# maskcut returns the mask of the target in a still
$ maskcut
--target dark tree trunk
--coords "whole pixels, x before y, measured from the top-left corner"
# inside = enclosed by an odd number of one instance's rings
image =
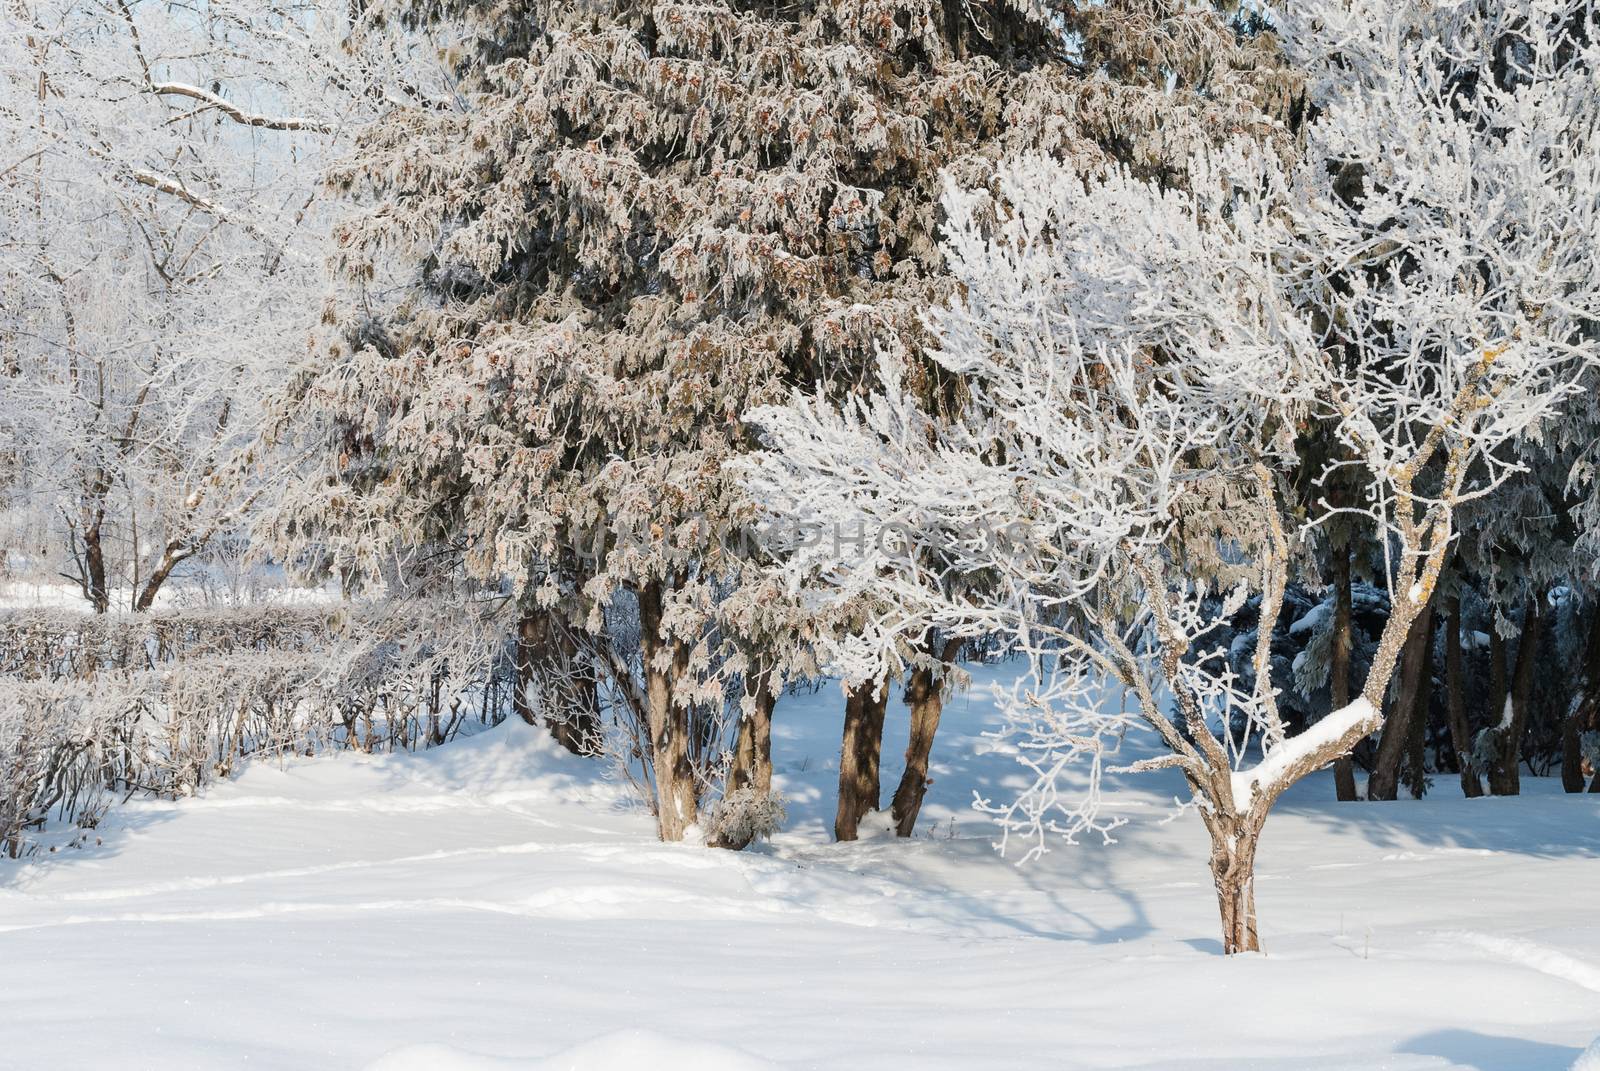
[[[898,837],[910,837],[914,831],[928,782],[927,774],[933,745],[942,714],[944,679],[930,667],[919,667],[912,672],[904,693],[910,716],[910,733],[903,774],[893,798],[892,812]],[[942,645],[936,656],[941,665],[948,665],[959,655],[961,640],[951,639]]]
[[[1399,686],[1388,716],[1384,721],[1373,769],[1368,781],[1367,796],[1369,800],[1396,800],[1402,764],[1406,757],[1413,732],[1420,731],[1415,724],[1418,712],[1418,696],[1422,678],[1428,671],[1427,643],[1431,628],[1431,601],[1421,611],[1411,625],[1401,657]]]
[[[1345,541],[1336,549],[1335,568],[1336,602],[1330,677],[1331,705],[1333,711],[1341,710],[1350,703],[1350,664],[1352,644],[1352,598],[1349,542]],[[1347,754],[1336,759],[1334,765],[1336,797],[1339,801],[1353,801],[1357,799],[1353,759]]]
[[[1483,791],[1478,773],[1472,763],[1473,742],[1467,715],[1461,634],[1462,627],[1460,599],[1457,595],[1451,597],[1447,605],[1448,618],[1445,628],[1445,674],[1447,710],[1452,748],[1456,754],[1459,770],[1460,783],[1465,797],[1474,798],[1481,796]]]
[[[681,643],[662,637],[663,597],[661,582],[651,581],[639,591],[640,637],[645,674],[648,726],[652,755],[652,767],[659,836],[662,841],[681,841],[698,817],[698,794],[689,757],[688,709],[674,699],[674,677],[685,658]],[[666,644],[673,645],[672,657],[668,669],[657,668],[657,656]]]
[[[1506,648],[1505,641],[1496,627],[1490,627],[1490,682],[1489,707],[1486,712],[1485,725],[1492,727],[1499,725],[1504,717],[1509,695],[1509,689],[1506,671]],[[1484,773],[1487,778],[1492,771],[1485,770]]]
[[[176,567],[188,559],[195,551],[184,547],[182,543],[169,543],[164,550],[161,558],[149,576],[138,590],[133,606],[135,612],[146,612],[151,608],[157,595]]]
[[[888,681],[866,682],[852,689],[847,697],[841,751],[838,802],[834,834],[839,842],[857,840],[859,821],[869,812],[879,807],[880,793],[879,771],[883,728],[887,703]]]
[[[1584,792],[1586,779],[1583,768],[1582,733],[1597,729],[1597,713],[1600,709],[1600,612],[1595,612],[1589,624],[1582,675],[1568,706],[1568,715],[1563,719],[1561,777],[1564,790],[1569,793]],[[1595,782],[1600,786],[1600,775]]]
[[[1582,793],[1585,788],[1585,779],[1582,768],[1581,735],[1579,730],[1577,713],[1575,712],[1563,719],[1562,738],[1561,779],[1564,791],[1568,793]]]
[[[1421,799],[1426,790],[1426,744],[1431,718],[1432,680],[1432,656],[1438,624],[1438,616],[1429,612],[1423,651],[1422,669],[1416,686],[1416,708],[1412,718],[1412,730],[1407,742],[1407,756],[1405,766],[1405,778],[1414,798]]]
[[[95,614],[104,614],[109,610],[110,600],[102,537],[101,520],[97,517],[83,529],[82,540],[84,545],[83,564],[83,588]]]
[[[1543,627],[1542,598],[1529,598],[1525,606],[1515,665],[1510,682],[1508,717],[1503,713],[1501,726],[1496,733],[1495,761],[1488,773],[1490,792],[1495,795],[1516,795],[1520,793],[1521,742],[1526,729],[1534,680],[1534,670]]]
[[[538,689],[536,665],[538,650],[544,638],[547,615],[543,610],[522,614],[517,626],[515,657],[515,682],[513,690],[513,711],[528,725],[539,725],[539,704],[534,693]]]
[[[518,622],[513,709],[527,724],[539,724],[541,719],[554,738],[574,754],[598,755],[601,741],[598,684],[592,671],[583,661],[576,644],[548,609],[534,609],[524,614]]]

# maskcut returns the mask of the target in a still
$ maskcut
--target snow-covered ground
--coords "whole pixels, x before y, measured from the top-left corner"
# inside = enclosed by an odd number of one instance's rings
[[[424,755],[340,756],[253,767],[199,801],[127,804],[102,823],[100,845],[0,867],[0,1068],[373,1068],[385,1071],[552,1068],[1107,1068],[1200,1071],[1565,1071],[1600,1029],[1600,797],[1568,797],[1533,779],[1522,798],[1462,801],[1448,782],[1422,803],[1334,805],[1326,777],[1311,778],[1282,800],[1268,826],[1258,867],[1264,955],[1224,959],[1196,816],[1161,824],[1176,782],[1147,774],[1114,801],[1133,819],[1113,846],[1064,847],[1023,868],[991,851],[992,827],[968,808],[974,789],[1000,798],[1021,776],[978,735],[994,717],[979,689],[948,708],[921,837],[829,844],[840,703],[833,690],[780,703],[775,751],[791,822],[774,843],[742,854],[655,843],[651,823],[588,763],[560,754],[535,731],[513,723]],[[898,776],[906,713],[896,700],[886,747],[885,798]]]

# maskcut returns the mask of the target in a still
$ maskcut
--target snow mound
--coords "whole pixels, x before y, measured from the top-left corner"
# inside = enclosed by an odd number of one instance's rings
[[[1600,1038],[1596,1038],[1584,1051],[1571,1066],[1570,1071],[1600,1071]]]
[[[542,1058],[530,1060],[511,1060],[474,1054],[445,1045],[412,1045],[393,1051],[367,1065],[366,1071],[633,1071],[642,1067],[663,1071],[776,1071],[776,1065],[730,1047],[702,1041],[689,1041],[646,1030],[631,1029],[597,1037]]]
[[[464,792],[493,803],[533,799],[572,803],[615,802],[627,794],[622,787],[606,779],[605,764],[579,759],[560,746],[545,729],[510,718],[499,725],[426,752],[390,756],[396,766],[414,781],[431,785],[443,792]]]

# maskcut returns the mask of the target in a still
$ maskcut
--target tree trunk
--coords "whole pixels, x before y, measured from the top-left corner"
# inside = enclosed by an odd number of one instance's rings
[[[519,718],[531,725],[543,722],[558,742],[576,755],[598,755],[600,743],[598,683],[583,663],[575,644],[548,609],[534,609],[525,613],[518,622],[515,663],[516,681],[512,705]]]
[[[547,722],[555,739],[574,754],[592,756],[600,754],[602,747],[601,707],[598,678],[591,664],[585,660],[569,627],[559,623],[555,629],[554,646],[556,661],[556,694],[561,698],[555,710],[547,712]]]
[[[1426,744],[1431,715],[1432,683],[1432,656],[1438,625],[1438,616],[1428,612],[1421,673],[1416,685],[1415,710],[1411,720],[1412,729],[1408,738],[1404,777],[1415,799],[1422,798],[1426,790]]]
[[[1582,793],[1585,788],[1585,779],[1582,769],[1581,736],[1578,726],[1578,717],[1576,709],[1563,720],[1562,731],[1562,745],[1561,778],[1563,790],[1568,793]]]
[[[698,817],[698,795],[689,758],[688,709],[674,700],[673,677],[682,660],[681,643],[662,638],[663,595],[660,581],[650,581],[639,592],[640,635],[646,682],[648,727],[652,751],[652,767],[659,836],[662,841],[681,841]],[[665,644],[672,644],[672,656],[668,668],[660,668],[656,661]]]
[[[1331,711],[1341,710],[1350,703],[1350,663],[1352,644],[1352,597],[1349,540],[1337,547],[1335,562],[1336,602],[1330,677]],[[1334,765],[1336,797],[1339,801],[1353,801],[1357,799],[1353,759],[1347,754],[1336,759]]]
[[[527,724],[536,726],[539,722],[539,709],[542,704],[534,693],[538,688],[538,675],[536,669],[537,653],[543,642],[547,621],[547,612],[535,610],[523,614],[518,620],[514,661],[515,679],[512,698],[514,712]]]
[[[97,518],[85,525],[82,537],[84,548],[84,589],[94,613],[101,614],[108,612],[110,603],[109,590],[101,531],[101,521]]]
[[[1431,602],[1424,607],[1412,623],[1402,652],[1399,687],[1389,715],[1384,721],[1373,769],[1368,781],[1366,797],[1370,800],[1396,800],[1402,763],[1406,756],[1418,711],[1417,701],[1421,678],[1429,669],[1427,643],[1430,634],[1432,610]]]
[[[859,822],[868,812],[878,809],[880,798],[879,769],[883,728],[887,703],[888,681],[867,682],[854,687],[847,697],[841,751],[838,802],[834,835],[839,842],[857,840]]]
[[[1596,728],[1600,694],[1600,612],[1595,612],[1590,622],[1585,652],[1583,673],[1569,704],[1567,716],[1563,719],[1561,777],[1564,790],[1569,793],[1584,792],[1586,779],[1583,769],[1582,734]]]
[[[1212,839],[1210,865],[1218,898],[1224,954],[1259,951],[1254,892],[1254,865],[1261,821],[1253,818],[1219,814],[1206,820]]]
[[[1531,703],[1535,664],[1543,627],[1542,598],[1532,597],[1525,606],[1515,665],[1511,678],[1506,711],[1502,716],[1502,724],[1496,735],[1495,761],[1489,772],[1490,792],[1495,795],[1516,795],[1520,793],[1521,744]]]
[[[942,673],[937,676],[933,667],[919,667],[913,671],[904,693],[910,716],[910,735],[905,757],[905,770],[893,798],[892,811],[898,837],[910,837],[914,831],[928,782],[927,774],[933,745],[942,714],[943,684]],[[959,653],[962,640],[952,639],[944,643],[936,655],[942,666],[952,663]]]
[[[189,558],[193,552],[185,550],[181,543],[168,544],[155,568],[142,585],[136,584],[137,592],[133,606],[135,612],[146,612],[151,608],[159,592],[177,566]]]
[[[1506,644],[1497,627],[1490,627],[1490,683],[1489,706],[1484,723],[1491,728],[1500,724],[1505,717],[1506,706],[1509,700],[1509,688],[1506,671]],[[1486,780],[1492,776],[1492,769],[1485,769],[1484,773]]]
[[[759,669],[747,678],[746,689],[753,703],[752,711],[740,719],[733,760],[724,789],[725,795],[748,788],[760,796],[770,795],[772,783],[771,740],[771,720],[776,701],[771,670]],[[732,850],[743,850],[750,842],[748,835],[733,840],[724,833],[715,846]]]
[[[1445,668],[1447,709],[1452,747],[1456,753],[1462,790],[1466,798],[1475,798],[1483,795],[1479,775],[1472,763],[1473,742],[1467,717],[1461,635],[1462,621],[1459,595],[1450,597],[1447,607],[1448,617],[1445,628]]]

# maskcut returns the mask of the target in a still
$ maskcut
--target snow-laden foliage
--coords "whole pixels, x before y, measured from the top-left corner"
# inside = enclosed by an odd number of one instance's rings
[[[1584,3],[1326,3],[1297,4],[1284,36],[1307,71],[1316,116],[1307,127],[1303,163],[1289,168],[1243,141],[1195,159],[1190,189],[1175,191],[1123,171],[1092,173],[1071,162],[1023,156],[1004,165],[991,185],[947,192],[944,249],[961,291],[927,318],[938,364],[960,377],[967,397],[956,420],[933,421],[903,387],[904,361],[892,345],[879,349],[881,391],[838,408],[819,397],[749,413],[772,447],[745,465],[747,488],[773,515],[896,535],[844,556],[835,541],[793,541],[777,570],[793,590],[823,582],[816,603],[871,594],[884,608],[869,629],[840,643],[832,659],[844,672],[871,677],[893,643],[929,630],[1008,633],[1033,666],[1033,685],[1013,698],[1014,726],[1036,783],[999,815],[1007,835],[1108,829],[1096,808],[1097,778],[1081,799],[1057,795],[1062,762],[1087,755],[1095,768],[1129,728],[1154,730],[1170,754],[1144,764],[1181,769],[1209,828],[1228,950],[1256,947],[1251,877],[1255,839],[1274,799],[1294,781],[1377,729],[1388,682],[1409,627],[1430,600],[1453,541],[1456,509],[1500,484],[1517,466],[1507,449],[1555,414],[1595,356],[1582,331],[1599,317],[1600,156],[1592,142],[1600,117],[1593,13]],[[1383,525],[1392,609],[1359,700],[1288,739],[1267,670],[1294,534],[1277,475],[1291,466],[1295,432],[1311,417],[1330,421],[1369,485],[1361,510]],[[1215,586],[1233,587],[1223,618],[1254,588],[1262,597],[1251,687],[1204,649],[1220,618],[1204,609]],[[1266,753],[1254,769],[1207,724],[1216,715],[1260,730]],[[1120,682],[1134,696],[1129,716],[1112,717],[1088,683],[1093,675]],[[949,580],[981,576],[986,592]]]

